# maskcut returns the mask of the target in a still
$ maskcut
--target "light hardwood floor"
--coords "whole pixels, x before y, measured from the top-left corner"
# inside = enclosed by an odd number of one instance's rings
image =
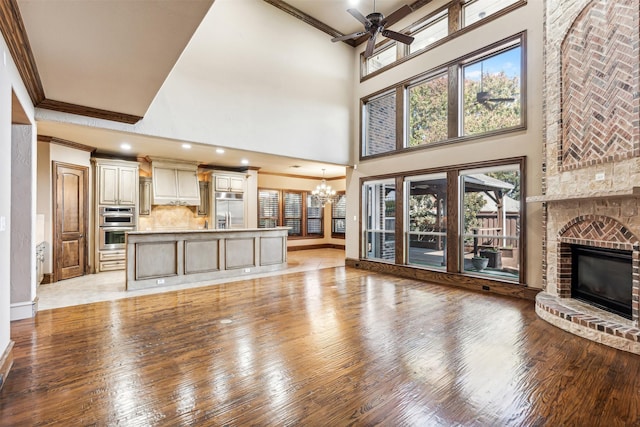
[[[361,425],[478,426],[593,426],[640,425],[640,357],[567,334],[536,317],[532,302],[342,267],[333,267],[42,311],[36,318],[12,322],[15,364],[0,395],[0,424],[15,426],[46,425],[198,426],[219,425],[288,425],[323,426]]]

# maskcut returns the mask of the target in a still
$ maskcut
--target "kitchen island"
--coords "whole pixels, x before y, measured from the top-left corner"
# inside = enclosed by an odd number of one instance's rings
[[[126,289],[131,290],[204,281],[279,270],[287,267],[287,226],[277,228],[204,230],[154,231],[137,231],[126,233]]]

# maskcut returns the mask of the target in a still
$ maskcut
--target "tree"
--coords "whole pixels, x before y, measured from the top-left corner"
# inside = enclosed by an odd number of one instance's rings
[[[427,81],[410,89],[409,118],[409,147],[445,140],[448,136],[448,115],[447,110],[448,80],[446,74]]]
[[[509,78],[504,72],[494,73],[484,73],[481,80],[465,79],[464,84],[463,122],[464,135],[472,135],[519,125],[521,121],[521,106],[519,100],[520,80],[519,76]],[[514,101],[488,101],[484,103],[479,103],[477,97],[479,92],[489,92],[491,99],[507,99],[514,98]]]

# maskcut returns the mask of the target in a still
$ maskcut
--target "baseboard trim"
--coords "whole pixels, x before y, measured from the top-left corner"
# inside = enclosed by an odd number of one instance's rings
[[[10,340],[0,360],[0,390],[6,382],[8,376],[11,369],[13,365],[13,352],[14,342]]]
[[[37,312],[38,304],[38,297],[34,301],[28,302],[12,303],[10,306],[10,321],[20,320],[35,317]]]
[[[53,279],[53,274],[51,273],[45,273],[43,277],[43,279],[40,284],[49,284],[54,282]]]
[[[339,249],[343,250],[345,249],[345,245],[332,244],[317,244],[313,245],[291,246],[287,247],[288,252],[289,251],[296,251],[314,249]]]
[[[535,297],[542,289],[532,288],[525,285],[515,284],[475,277],[454,273],[432,271],[414,267],[383,263],[360,259],[346,258],[345,262],[345,266],[381,273],[385,273],[397,276],[426,281],[439,284],[453,286],[485,293],[492,293],[535,301]]]

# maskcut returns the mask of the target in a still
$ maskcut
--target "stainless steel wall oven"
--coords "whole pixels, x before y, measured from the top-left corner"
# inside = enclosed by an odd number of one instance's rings
[[[125,244],[126,232],[135,231],[136,227],[135,208],[124,206],[101,206],[99,209],[99,251],[112,250],[119,250],[125,248]]]

